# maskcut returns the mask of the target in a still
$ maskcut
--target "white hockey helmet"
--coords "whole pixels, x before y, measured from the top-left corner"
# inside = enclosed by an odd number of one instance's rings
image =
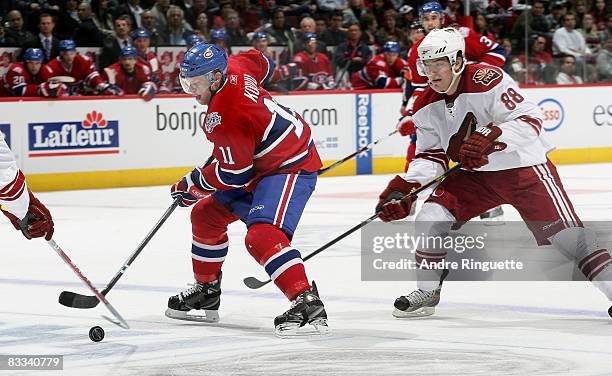
[[[463,36],[457,29],[450,27],[433,30],[428,33],[417,49],[418,50],[417,71],[422,76],[428,76],[428,69],[424,61],[446,57],[450,62],[454,76],[453,81],[462,73],[465,67],[465,41]],[[460,68],[454,68],[459,52],[461,52],[463,63]]]

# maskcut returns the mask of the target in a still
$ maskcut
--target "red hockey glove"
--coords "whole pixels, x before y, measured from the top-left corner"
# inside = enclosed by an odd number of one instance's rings
[[[18,230],[22,231],[23,235],[28,239],[36,238],[44,236],[46,240],[50,240],[52,238],[54,231],[54,224],[49,210],[35,197],[32,192],[28,189],[30,200],[28,211],[24,219],[19,219],[14,215],[7,211],[1,210],[4,215],[9,218],[14,227]]]
[[[403,116],[405,117],[401,118],[397,125],[397,128],[401,136],[408,136],[416,133],[416,127],[410,116]]]
[[[62,96],[66,94],[67,88],[63,83],[53,81],[51,82],[45,82],[40,84],[38,90],[39,95],[45,97],[57,97]]]
[[[148,101],[152,100],[156,93],[156,87],[154,83],[150,82],[146,82],[138,92],[138,93],[142,98],[145,102],[150,102]]]
[[[503,133],[501,129],[492,123],[487,126],[477,128],[473,134],[461,145],[459,152],[460,161],[465,168],[472,170],[482,167],[489,163],[488,159],[488,155],[494,152],[503,150],[508,146],[504,143],[494,141]]]
[[[196,167],[193,171],[187,174],[179,181],[171,187],[171,195],[173,199],[180,198],[178,206],[185,207],[191,206],[201,199],[214,192],[215,191],[208,190],[201,186],[200,182],[201,180],[202,168]],[[207,163],[204,167],[209,164]]]
[[[414,182],[408,182],[399,176],[395,176],[390,182],[385,190],[380,194],[378,203],[375,210],[382,213],[378,216],[383,222],[387,222],[404,218],[411,214],[413,206],[416,202],[416,197],[410,198],[412,199],[401,200],[404,196],[419,188],[421,184]]]

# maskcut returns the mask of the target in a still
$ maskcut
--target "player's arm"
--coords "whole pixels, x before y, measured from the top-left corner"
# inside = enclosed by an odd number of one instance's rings
[[[141,68],[140,72],[140,79],[141,85],[138,93],[145,102],[152,100],[155,96],[158,90],[157,86],[153,80],[153,73],[149,68],[149,67],[141,63],[139,66]]]
[[[21,231],[27,239],[45,236],[47,240],[51,239],[53,232],[53,222],[50,214],[46,207],[36,198],[28,188],[24,174],[18,168],[15,160],[2,135],[0,137],[0,210],[11,222],[16,229]]]
[[[249,51],[238,54],[233,58],[240,60],[242,66],[251,73],[261,86],[264,86],[271,78],[276,65],[271,58],[254,49],[249,50]]]
[[[506,61],[506,54],[504,48],[498,43],[485,36],[480,35],[471,29],[465,28],[460,29],[467,29],[466,48],[472,49],[475,55],[477,55],[478,62],[480,62],[500,67],[504,65]]]
[[[22,67],[11,67],[7,73],[6,72],[5,81],[9,89],[14,96],[22,96],[26,97],[36,96],[40,96],[39,89],[39,85],[35,84],[31,84],[27,82]]]

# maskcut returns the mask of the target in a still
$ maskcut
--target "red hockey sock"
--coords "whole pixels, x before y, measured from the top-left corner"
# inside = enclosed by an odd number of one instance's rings
[[[407,172],[410,162],[414,159],[416,151],[416,143],[413,143],[411,142],[408,147],[407,149],[406,162],[404,170],[404,172]]]
[[[289,300],[293,300],[299,295],[311,287],[308,281],[299,251],[291,247],[290,242],[284,232],[270,224],[256,223],[250,227],[245,238],[245,242],[247,249],[257,262],[264,266],[265,270],[273,281]]]

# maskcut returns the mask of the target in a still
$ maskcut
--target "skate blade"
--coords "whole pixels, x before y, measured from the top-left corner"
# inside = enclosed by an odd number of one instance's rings
[[[413,311],[403,311],[396,308],[394,310],[392,313],[393,316],[397,318],[415,318],[431,316],[435,313],[435,307],[423,307]]]
[[[208,323],[214,323],[219,322],[219,318],[218,311],[214,310],[194,310],[187,312],[167,308],[165,315],[166,317],[179,320],[199,322]]]
[[[313,336],[324,336],[331,335],[331,330],[327,324],[327,319],[315,319],[310,323],[300,327],[299,323],[287,323],[277,326],[275,330],[275,334],[280,338],[312,337]]]

